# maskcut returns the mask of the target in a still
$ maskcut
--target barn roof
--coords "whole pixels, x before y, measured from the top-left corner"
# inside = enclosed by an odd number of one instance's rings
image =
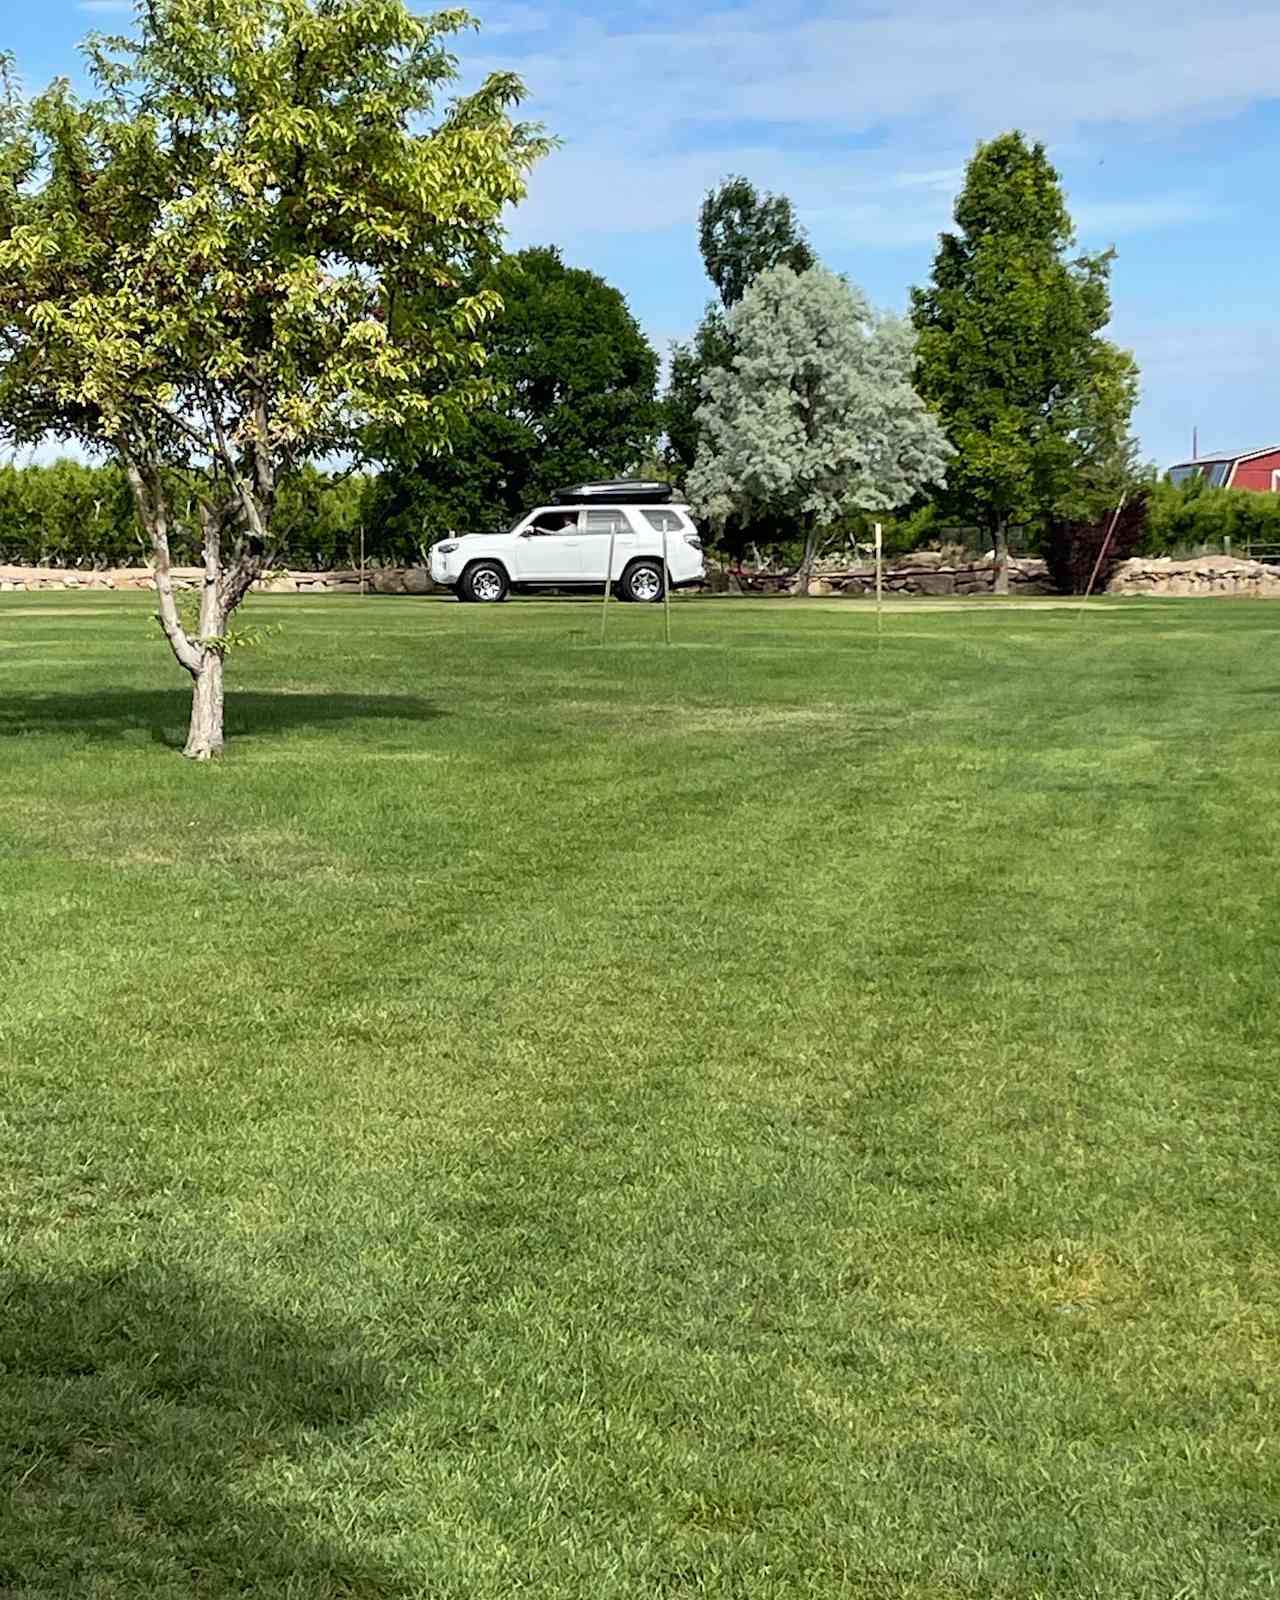
[[[1214,452],[1202,452],[1193,458],[1174,463],[1170,470],[1185,466],[1202,465],[1220,461],[1236,463],[1255,459],[1271,454],[1280,453],[1280,444],[1274,444],[1269,446],[1255,449]]]

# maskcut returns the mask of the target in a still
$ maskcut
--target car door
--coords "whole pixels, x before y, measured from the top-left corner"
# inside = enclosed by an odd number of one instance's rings
[[[556,511],[536,514],[516,539],[516,561],[519,580],[538,583],[575,582],[581,580],[581,558],[579,528],[580,514],[576,511]]]
[[[614,546],[613,577],[617,578],[634,552],[636,543],[635,533],[625,508],[618,507],[594,507],[585,511],[580,518],[581,550],[581,569],[584,581],[603,584],[608,563],[611,538]]]

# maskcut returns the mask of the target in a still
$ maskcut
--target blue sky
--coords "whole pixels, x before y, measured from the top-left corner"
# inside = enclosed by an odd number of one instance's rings
[[[512,228],[514,243],[558,243],[570,262],[595,269],[621,288],[660,349],[691,330],[709,293],[697,256],[694,219],[705,189],[732,171],[792,196],[824,262],[858,281],[878,304],[903,310],[910,284],[923,280],[973,144],[1015,125],[1046,141],[1063,175],[1083,246],[1115,245],[1113,336],[1136,353],[1144,376],[1138,426],[1145,451],[1163,464],[1188,453],[1193,424],[1204,448],[1244,447],[1280,441],[1280,320],[1274,291],[1280,239],[1280,12],[1279,0],[1165,0],[906,0],[893,6],[845,0],[742,0],[710,5],[644,0],[618,7],[554,0],[483,0],[472,7],[484,27],[460,47],[468,79],[492,67],[521,72],[530,90],[527,110],[563,142],[537,172]],[[23,82],[34,87],[59,72],[78,74],[74,44],[88,29],[126,24],[131,6],[113,0],[0,0],[6,24],[0,41],[16,54]]]

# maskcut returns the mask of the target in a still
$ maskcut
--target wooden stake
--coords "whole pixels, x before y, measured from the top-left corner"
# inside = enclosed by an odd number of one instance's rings
[[[668,564],[668,533],[664,526],[663,535],[663,595],[665,643],[669,646],[671,642],[670,611],[670,576]]]
[[[1100,570],[1117,528],[1119,518],[1125,506],[1127,495],[1127,490],[1121,497],[1096,560],[1083,598],[1087,601],[1091,594],[1094,583]]]
[[[606,639],[607,611],[612,585],[616,529],[611,529],[607,565],[605,577],[601,622],[600,643],[604,644]]]
[[[877,634],[878,640],[882,631],[882,525],[878,522],[874,525],[875,543],[875,583]]]
[[[360,525],[360,590],[362,597],[366,595],[365,570],[365,529],[362,521]]]

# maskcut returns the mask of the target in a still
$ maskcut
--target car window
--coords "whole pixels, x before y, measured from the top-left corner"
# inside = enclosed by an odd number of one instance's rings
[[[583,513],[581,531],[585,534],[618,535],[629,533],[631,528],[624,511],[618,508],[593,508]]]
[[[579,513],[575,511],[547,510],[535,515],[528,530],[535,536],[564,534],[578,531]]]
[[[670,533],[683,531],[683,522],[676,512],[669,510],[644,508],[641,513],[645,519],[656,531]]]

